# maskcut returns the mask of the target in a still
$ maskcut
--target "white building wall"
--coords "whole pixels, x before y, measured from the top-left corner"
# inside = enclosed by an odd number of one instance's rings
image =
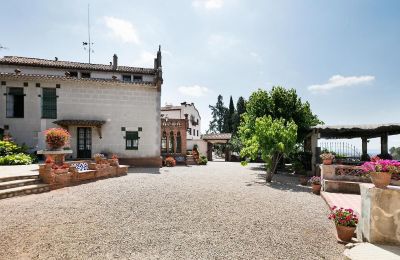
[[[69,119],[96,120],[103,120],[107,121],[102,128],[102,139],[99,138],[96,128],[92,128],[92,154],[103,152],[115,153],[122,158],[156,157],[160,155],[160,93],[154,86],[117,83],[112,85],[102,83],[79,81],[29,81],[25,80],[17,81],[4,80],[8,84],[1,86],[0,107],[0,124],[9,126],[9,132],[19,144],[25,144],[36,150],[45,148],[42,131],[51,127],[59,127],[51,122],[56,120]],[[28,82],[28,87],[24,87],[25,96],[24,101],[24,118],[6,118],[6,95],[6,87],[23,87],[23,82]],[[57,89],[57,119],[41,119],[41,96],[42,88],[49,87],[55,88],[58,83],[61,87]],[[139,150],[125,150],[125,132],[121,131],[121,127],[135,131],[141,126],[139,145]],[[73,157],[76,157],[76,149],[77,141],[76,127],[68,127],[72,136],[71,147],[74,152]],[[36,87],[36,83],[40,83],[40,88]]]

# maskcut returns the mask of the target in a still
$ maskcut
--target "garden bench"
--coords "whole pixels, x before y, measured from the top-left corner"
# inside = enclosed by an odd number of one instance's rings
[[[89,163],[85,162],[73,162],[71,163],[70,164],[70,171],[74,173],[76,180],[79,181],[88,180],[96,178],[96,170],[90,169],[89,167]]]

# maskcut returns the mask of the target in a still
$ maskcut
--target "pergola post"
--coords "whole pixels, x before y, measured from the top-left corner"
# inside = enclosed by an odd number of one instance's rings
[[[362,140],[362,158],[366,157],[368,153],[367,150],[368,152],[367,146],[368,142],[368,138],[367,137],[363,137],[361,138]]]
[[[388,137],[387,132],[385,135],[384,133],[381,137],[381,154],[388,154]]]

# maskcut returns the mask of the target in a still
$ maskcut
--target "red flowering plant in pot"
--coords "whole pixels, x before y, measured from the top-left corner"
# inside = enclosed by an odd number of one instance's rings
[[[311,183],[312,188],[312,192],[315,194],[319,195],[320,194],[321,186],[321,178],[318,176],[312,176],[309,180],[308,182]]]
[[[352,209],[336,208],[338,207],[334,206],[331,209],[331,214],[330,212],[328,219],[333,220],[336,226],[338,238],[342,241],[346,242],[350,241],[353,236],[356,229],[356,227],[358,223],[358,218],[357,216]]]
[[[400,162],[393,160],[383,160],[376,156],[371,159],[371,162],[366,162],[361,166],[365,174],[369,174],[374,185],[378,188],[384,189],[390,184],[391,180],[392,174],[396,174],[400,173]]]
[[[165,165],[168,167],[174,167],[176,164],[176,160],[172,157],[170,156],[166,158],[165,161]]]
[[[51,128],[45,131],[44,132],[45,136],[45,140],[48,146],[51,150],[58,150],[65,146],[65,145],[69,143],[70,137],[70,133],[66,130],[62,128]]]

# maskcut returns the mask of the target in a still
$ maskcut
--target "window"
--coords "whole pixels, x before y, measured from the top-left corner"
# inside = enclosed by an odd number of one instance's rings
[[[42,118],[55,119],[57,118],[57,102],[56,89],[54,88],[43,88],[42,95]]]
[[[122,80],[125,82],[131,82],[131,75],[122,75]]]
[[[197,129],[197,136],[199,136],[199,131]]]
[[[169,153],[174,153],[174,135],[172,131],[170,132],[169,141]]]
[[[6,111],[6,116],[9,118],[23,118],[24,116],[24,99],[23,88],[8,87],[7,90]]]
[[[78,77],[78,72],[76,71],[69,71],[69,76],[72,77]]]
[[[181,141],[181,136],[180,132],[177,133],[176,142],[176,153],[180,153],[182,152],[181,147],[182,142]]]
[[[192,133],[192,129],[190,128],[188,128],[188,134],[191,135]]]
[[[137,82],[138,81],[143,81],[143,76],[141,75],[134,75],[133,77],[133,81]]]
[[[91,76],[89,72],[82,72],[81,74],[81,78],[90,78]]]
[[[162,153],[166,153],[167,151],[167,136],[165,130],[162,135],[161,144],[161,151]]]
[[[126,149],[129,150],[138,150],[138,145],[139,139],[138,132],[136,131],[130,131],[132,132],[127,131],[126,134]]]

